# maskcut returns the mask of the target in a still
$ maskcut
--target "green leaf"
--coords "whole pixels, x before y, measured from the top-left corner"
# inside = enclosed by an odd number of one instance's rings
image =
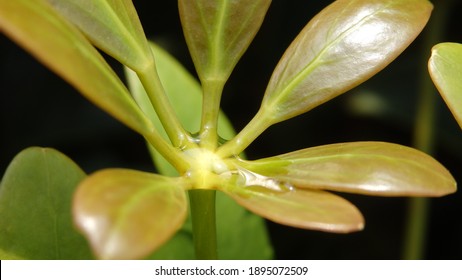
[[[82,170],[66,156],[53,149],[32,147],[23,151],[16,156],[7,169],[0,186],[0,250],[1,258],[50,259],[90,259],[92,255],[86,241],[73,227],[71,213],[71,202],[73,193],[77,185],[85,176]]]
[[[278,192],[268,191],[257,186],[247,186],[245,187],[232,187],[226,192],[240,204],[253,212],[274,222],[294,227],[306,229],[340,233],[345,233],[362,230],[364,226],[364,220],[361,214],[354,205],[340,197],[330,193],[316,190],[293,190],[285,192]]]
[[[271,3],[271,0],[248,0],[218,1],[196,0],[197,1],[185,0],[178,0],[180,16],[186,40],[198,74],[202,82],[209,80],[215,80],[226,81],[240,58],[246,50],[260,28],[266,13]]]
[[[16,0],[14,1],[0,1],[0,30],[80,91],[85,97],[129,127],[142,134],[151,133],[152,125],[137,106],[124,85],[98,52],[76,28],[62,19],[49,4],[42,0]]]
[[[185,192],[185,182],[180,178],[172,178],[149,173],[125,169],[106,169],[92,174],[80,184],[74,197],[73,206],[73,213],[76,225],[88,239],[96,256],[102,259],[138,259],[146,256],[168,240],[181,226],[185,219],[187,211],[187,204]]]
[[[271,177],[277,180],[291,184],[298,188],[311,189],[322,189],[371,195],[390,196],[442,196],[456,191],[456,182],[449,172],[437,161],[424,153],[414,149],[396,144],[377,142],[350,142],[314,147],[260,160],[243,162],[242,165],[252,171],[262,175]]]
[[[384,68],[402,52],[417,36],[428,21],[432,8],[432,4],[425,0],[338,0],[327,7],[311,20],[289,47],[276,67],[271,78],[262,103],[261,112],[265,119],[271,124],[285,120],[308,111],[317,106],[360,84]]]
[[[454,43],[442,43],[433,47],[428,66],[431,77],[433,81],[459,125],[462,129],[462,44]]]
[[[93,44],[129,67],[138,71],[145,69],[154,62],[141,24],[136,11],[131,0],[107,0],[103,1],[87,0],[47,0],[58,12],[71,22],[81,29],[84,34],[91,40]]]

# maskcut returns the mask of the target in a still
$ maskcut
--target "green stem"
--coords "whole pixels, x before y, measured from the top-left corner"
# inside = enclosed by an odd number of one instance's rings
[[[172,107],[159,77],[155,63],[153,62],[143,71],[136,72],[139,78],[144,87],[153,107],[161,122],[170,140],[175,147],[183,147],[191,144],[189,141],[189,134],[185,131]]]
[[[220,102],[225,81],[219,80],[210,80],[203,82],[203,90],[202,115],[200,135],[200,144],[201,146],[210,150],[214,150],[217,146],[218,140],[218,117],[220,109]]]
[[[186,172],[190,167],[188,160],[182,152],[178,149],[174,147],[169,143],[153,128],[149,134],[145,136],[146,141],[167,160],[171,164],[175,167],[180,174]]]
[[[217,246],[216,226],[215,209],[215,190],[190,190],[189,194],[191,213],[193,232],[193,238],[195,249],[197,259],[206,260],[213,260],[218,259]]]
[[[254,117],[235,137],[217,149],[217,155],[223,158],[239,154],[243,151],[262,133],[270,126],[273,124],[270,120],[265,117],[269,114],[265,114],[261,109]]]
[[[426,64],[420,66],[422,70],[421,76],[420,93],[416,118],[414,136],[414,147],[431,155],[434,149],[436,113],[435,109],[436,93],[433,85],[429,77]],[[427,235],[428,223],[428,215],[430,211],[430,200],[427,198],[410,198],[409,202],[404,240],[403,259],[420,259],[424,258]],[[445,24],[446,13],[450,5],[451,0],[439,1],[427,26],[423,44],[424,54],[422,61],[427,61],[429,52],[432,46],[438,42]]]

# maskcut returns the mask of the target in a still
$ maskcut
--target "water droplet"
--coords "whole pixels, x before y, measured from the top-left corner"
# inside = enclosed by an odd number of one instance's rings
[[[287,192],[295,190],[294,186],[286,182],[283,182],[273,178],[264,176],[254,172],[252,172],[246,169],[240,168],[237,171],[241,178],[241,181],[238,180],[238,183],[245,185],[247,187],[261,187],[270,190],[280,192]]]

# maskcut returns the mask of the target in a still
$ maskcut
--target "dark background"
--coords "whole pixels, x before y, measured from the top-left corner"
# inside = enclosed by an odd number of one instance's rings
[[[41,146],[54,147],[71,157],[87,172],[109,167],[121,167],[149,170],[153,169],[142,138],[117,122],[83,98],[73,89],[2,35],[0,35],[0,175],[14,156],[28,146]],[[260,158],[312,146],[340,142],[373,140],[412,145],[417,99],[422,77],[427,78],[426,62],[430,55],[430,50],[423,46],[422,35],[395,61],[386,69],[359,87],[303,115],[270,128],[247,149],[248,158]],[[366,220],[366,229],[359,233],[340,235],[301,230],[268,223],[277,259],[400,259],[407,198],[381,198],[342,194],[362,211]],[[274,0],[257,38],[237,66],[225,90],[222,107],[239,131],[257,111],[272,71],[285,49],[311,17],[332,1],[290,1]],[[462,259],[462,224],[461,213],[462,196],[460,191],[453,195],[432,200],[426,259]],[[166,47],[190,70],[194,71],[182,33],[175,1],[134,1],[148,37]],[[462,132],[435,91],[435,105],[438,113],[436,126],[435,157],[460,181],[462,174]],[[462,42],[462,2],[455,1],[446,17],[445,29],[440,32],[440,41]],[[435,9],[439,9],[443,1],[434,1]],[[111,61],[120,74],[121,66]]]

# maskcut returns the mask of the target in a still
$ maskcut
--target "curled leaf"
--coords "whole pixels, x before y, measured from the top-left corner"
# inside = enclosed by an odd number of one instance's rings
[[[32,54],[39,60],[76,88],[88,99],[129,127],[142,134],[149,134],[152,129],[152,124],[143,114],[131,97],[127,89],[99,53],[77,29],[61,18],[49,4],[42,0],[25,0],[5,1],[1,0],[0,5],[0,30]]]
[[[146,68],[148,63],[153,63],[153,61],[142,26],[140,22],[136,11],[131,0],[107,0],[103,1],[87,0],[47,0],[58,12],[71,22],[80,28],[85,35],[91,40],[93,44],[118,60],[122,63],[137,71]]]
[[[428,64],[429,72],[433,81],[441,95],[457,121],[460,127],[462,128],[462,44],[454,43],[440,43],[432,48],[432,53]]]
[[[381,70],[399,55],[417,36],[428,21],[433,6],[428,0],[338,0],[327,7],[312,19],[305,27],[289,47],[276,67],[268,85],[262,104],[263,115],[274,123],[296,116],[309,110],[360,84]]]
[[[225,192],[243,206],[255,213],[274,222],[294,227],[306,229],[340,233],[345,233],[362,230],[364,226],[364,221],[362,216],[358,209],[349,202],[340,197],[330,193],[316,190],[295,190],[284,192],[276,192],[268,191],[253,187],[234,187]]]
[[[187,212],[187,203],[184,188],[184,183],[181,179],[168,177],[137,171],[122,169],[108,169],[94,173],[80,184],[74,197],[73,208],[74,221],[77,226],[89,240],[94,252],[98,258],[107,259],[134,259],[144,257],[168,240],[181,226],[185,219]]]
[[[197,71],[201,81],[212,80],[217,80],[226,81],[235,66],[252,41],[260,27],[271,2],[271,0],[235,0],[231,1],[185,0],[178,0],[180,16],[186,40]]]
[[[254,172],[292,184],[298,188],[311,189],[322,189],[371,195],[390,196],[442,196],[456,191],[456,182],[449,172],[437,161],[424,153],[414,149],[396,144],[377,142],[350,142],[314,147],[260,160],[243,162],[243,166]]]

